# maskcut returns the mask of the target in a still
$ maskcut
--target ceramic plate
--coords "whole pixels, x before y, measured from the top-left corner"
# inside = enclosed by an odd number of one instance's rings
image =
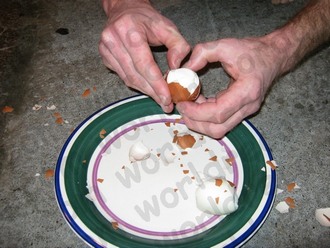
[[[163,113],[160,107],[149,98],[144,96],[135,96],[112,104],[92,115],[79,125],[66,142],[58,159],[55,175],[55,188],[58,205],[66,220],[75,233],[91,246],[96,247],[215,247],[236,247],[246,243],[260,227],[270,212],[275,196],[276,183],[275,164],[266,142],[250,122],[244,121],[221,140],[215,140],[187,129],[177,113],[169,115]],[[234,184],[238,198],[238,209],[231,214],[222,216],[205,213],[198,209],[196,205],[195,191],[207,178],[225,178]],[[148,149],[148,159],[135,161],[130,156],[132,147],[138,144]],[[188,133],[195,141],[193,147],[184,149],[177,142],[176,136]]]

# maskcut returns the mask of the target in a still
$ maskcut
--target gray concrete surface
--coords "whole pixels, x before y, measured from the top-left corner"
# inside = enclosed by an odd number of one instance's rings
[[[118,77],[107,70],[103,65],[97,50],[99,36],[106,20],[99,1],[77,0],[46,1],[42,0],[2,0],[0,4],[0,62],[1,68],[0,107],[7,105],[14,107],[13,113],[0,113],[0,132],[1,136],[0,159],[0,247],[87,247],[68,227],[57,206],[54,191],[54,178],[45,179],[44,173],[48,169],[54,169],[59,152],[73,128],[94,112],[108,104],[136,93],[126,88]],[[271,148],[274,157],[280,166],[277,171],[279,188],[284,189],[289,182],[296,182],[301,188],[290,193],[286,191],[276,196],[275,205],[289,195],[296,200],[296,208],[284,215],[273,209],[264,225],[244,247],[330,247],[330,229],[320,225],[313,216],[316,208],[330,207],[329,193],[330,163],[329,107],[330,47],[325,46],[294,70],[282,78],[274,85],[261,110],[251,121],[261,132]],[[224,1],[198,0],[171,0],[167,1],[153,1],[160,11],[175,22],[189,42],[193,45],[199,42],[226,37],[240,37],[264,34],[285,23],[306,1],[297,0],[289,5],[272,6],[270,0]],[[211,95],[226,86],[228,79],[221,69],[213,68],[201,76],[205,95]],[[167,69],[164,52],[156,52],[155,55],[163,71]],[[60,125],[55,123],[54,112],[59,112],[67,123]],[[86,99],[81,97],[83,90],[96,87]],[[69,32],[66,36],[55,32],[59,28],[67,28]],[[37,111],[32,109],[36,103],[43,107]],[[47,110],[46,106],[56,105],[56,110]]]

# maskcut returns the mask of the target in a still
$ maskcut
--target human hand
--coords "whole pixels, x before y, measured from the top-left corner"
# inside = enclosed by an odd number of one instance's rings
[[[123,80],[126,85],[150,96],[162,107],[165,112],[171,112],[173,109],[173,105],[167,84],[164,79],[161,71],[155,62],[149,46],[159,46],[164,45],[168,48],[167,57],[169,67],[172,69],[179,67],[183,59],[190,52],[190,47],[186,41],[179,32],[176,26],[168,19],[163,16],[151,6],[149,2],[144,0],[128,1],[127,0],[113,1],[104,0],[103,5],[105,10],[108,15],[108,21],[102,33],[99,45],[99,51],[106,66],[117,73]]]
[[[221,138],[238,124],[246,117],[258,111],[272,82],[278,75],[281,69],[282,63],[285,57],[281,54],[271,45],[272,41],[268,40],[264,37],[260,38],[234,39],[224,39],[197,45],[193,50],[192,54],[189,61],[183,66],[196,71],[201,69],[211,62],[221,62],[223,68],[228,74],[230,78],[230,82],[228,88],[220,92],[214,97],[206,99],[204,96],[200,96],[195,102],[181,102],[177,104],[177,109],[181,113],[186,124],[191,129],[200,132],[215,138]]]

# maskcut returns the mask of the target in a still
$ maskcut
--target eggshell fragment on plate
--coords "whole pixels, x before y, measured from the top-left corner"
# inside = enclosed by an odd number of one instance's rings
[[[237,210],[238,206],[238,197],[236,193],[236,190],[233,184],[229,183],[230,182],[223,178],[212,178],[214,179],[209,179],[205,181],[197,188],[196,193],[196,202],[198,209],[202,211],[210,214],[219,215],[227,215]]]
[[[270,161],[266,161],[266,164],[271,167],[272,170],[276,170],[278,166],[274,160]]]
[[[129,158],[132,162],[144,160],[150,157],[150,152],[148,148],[141,142],[143,141],[138,141],[138,142],[134,144],[130,147],[129,154]]]
[[[104,139],[105,137],[106,132],[107,133],[105,129],[102,129],[99,133],[100,138]]]
[[[112,224],[113,229],[117,230],[119,227],[119,226],[118,222],[111,222],[111,226]]]
[[[170,92],[172,99],[173,102],[176,103],[183,101],[193,101],[199,96],[201,88],[200,81],[198,75],[193,71],[187,68],[180,68],[178,69],[170,70],[165,77],[166,81],[167,81]]]
[[[321,209],[316,209],[315,212],[315,217],[318,222],[323,226],[328,227],[330,227],[330,208],[319,208]]]
[[[196,140],[194,136],[190,134],[186,133],[182,133],[184,134],[175,134],[174,138],[173,139],[173,143],[175,143],[181,147],[183,149],[192,148],[196,142]]]
[[[163,155],[165,162],[169,164],[174,162],[175,158],[177,157],[175,152],[167,150],[166,150]]]

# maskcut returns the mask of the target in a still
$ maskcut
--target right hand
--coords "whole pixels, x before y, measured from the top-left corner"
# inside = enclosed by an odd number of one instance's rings
[[[271,39],[266,37],[247,38],[241,39],[222,39],[196,45],[189,60],[184,66],[193,70],[198,71],[205,67],[208,63],[219,62],[230,77],[230,82],[228,88],[217,93],[215,97],[206,98],[201,95],[195,102],[179,102],[176,107],[181,114],[186,125],[191,129],[210,136],[214,138],[221,138],[244,119],[259,110],[269,88],[276,77],[280,75],[287,60],[287,54],[276,46],[277,43],[275,39]]]
[[[178,68],[183,60],[190,51],[190,47],[186,40],[182,37],[177,28],[171,21],[163,16],[151,6],[148,1],[138,0],[135,1],[123,0],[118,1],[110,6],[109,0],[104,0],[104,6],[105,10],[108,15],[108,21],[102,33],[99,45],[99,51],[106,66],[117,73],[123,80],[126,85],[146,94],[153,98],[162,108],[166,112],[171,112],[173,109],[173,105],[167,84],[164,79],[161,71],[154,60],[150,46],[158,46],[165,45],[168,49],[167,56],[168,64],[171,69]]]

